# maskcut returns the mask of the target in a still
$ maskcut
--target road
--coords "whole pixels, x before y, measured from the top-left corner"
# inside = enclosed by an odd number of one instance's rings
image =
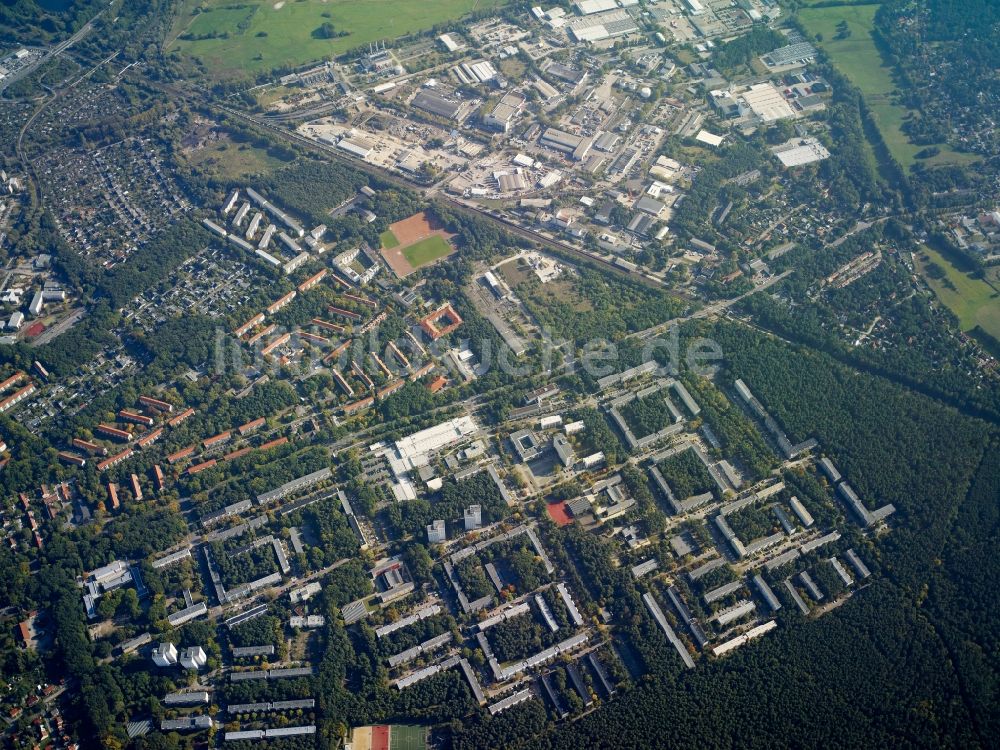
[[[889,217],[885,217],[872,222],[858,221],[854,227],[845,234],[836,240],[828,244],[827,247],[838,247],[850,237],[857,233],[868,229],[876,223],[880,223],[886,220]]]
[[[704,318],[723,313],[727,309],[737,304],[749,296],[768,289],[781,281],[793,272],[792,268],[780,274],[771,277],[762,283],[754,286],[754,288],[734,298],[715,302],[698,309],[689,315],[673,319],[664,323],[629,335],[628,337],[646,340],[653,338],[671,328],[689,320]]]
[[[29,346],[33,348],[41,346],[49,342],[69,329],[83,318],[86,314],[86,309],[81,307],[77,309],[71,314],[60,321],[29,342]]]
[[[26,66],[13,75],[0,82],[0,94],[4,91],[8,86],[32,73],[47,62],[56,58],[86,35],[92,30],[94,21],[103,14],[105,10],[101,10],[89,21],[70,37],[49,50],[45,55],[33,63]]]

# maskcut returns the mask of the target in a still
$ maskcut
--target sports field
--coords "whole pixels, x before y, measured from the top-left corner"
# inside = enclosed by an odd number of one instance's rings
[[[567,510],[565,501],[556,503],[548,503],[546,507],[547,512],[551,519],[559,526],[565,526],[572,523],[572,518]]]
[[[215,78],[237,78],[261,71],[284,66],[295,67],[335,56],[375,41],[391,41],[401,36],[431,28],[440,23],[461,18],[471,12],[504,5],[507,0],[313,0],[183,0],[165,43],[166,51],[177,51],[201,61]],[[325,24],[333,24],[333,38],[325,38],[320,29]]]
[[[426,735],[426,731],[425,727],[405,725],[392,725],[390,732],[390,750],[424,750],[427,746]]]
[[[398,247],[399,241],[391,230],[385,230],[380,236],[381,247],[387,249]]]
[[[454,248],[449,241],[451,236],[441,227],[436,225],[423,211],[400,221],[394,223],[380,235],[382,257],[398,277],[403,278],[413,273],[420,267],[433,262],[454,252]]]
[[[916,161],[916,154],[927,146],[913,145],[902,130],[902,124],[911,111],[894,101],[892,93],[897,88],[892,76],[893,71],[884,61],[872,37],[874,18],[880,5],[866,5],[801,8],[796,15],[811,36],[822,35],[822,41],[812,40],[828,54],[833,62],[862,92],[892,156],[907,171]],[[923,162],[929,165],[944,163],[967,163],[973,159],[969,155],[958,154],[945,145],[940,145],[941,153]],[[846,21],[850,34],[838,39],[837,25]]]
[[[441,235],[435,235],[407,247],[402,253],[414,268],[418,268],[424,265],[447,255],[454,249]]]
[[[959,318],[961,329],[968,332],[979,326],[994,338],[1000,341],[1000,285],[995,280],[991,283],[962,271],[940,253],[926,246],[921,246],[916,255],[919,268],[939,299]]]

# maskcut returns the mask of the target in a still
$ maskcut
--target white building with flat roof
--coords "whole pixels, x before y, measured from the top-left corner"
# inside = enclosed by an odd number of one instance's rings
[[[207,656],[201,646],[192,646],[181,652],[179,656],[179,663],[186,669],[193,670],[197,670],[205,666],[207,661]]]
[[[482,507],[478,504],[472,504],[464,512],[464,524],[466,532],[476,530],[482,527]]]
[[[446,533],[446,525],[444,519],[437,519],[426,527],[428,543],[441,543],[445,542],[447,538]]]
[[[168,667],[177,663],[178,659],[178,653],[176,648],[172,643],[167,642],[159,644],[152,654],[153,662],[160,667]]]
[[[752,85],[741,97],[749,108],[760,121],[766,123],[788,118],[794,117],[796,113],[780,91],[771,82],[766,82]]]

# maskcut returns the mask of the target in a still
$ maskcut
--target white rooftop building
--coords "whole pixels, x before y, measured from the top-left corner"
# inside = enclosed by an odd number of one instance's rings
[[[830,158],[830,152],[815,138],[797,139],[773,148],[772,151],[785,167],[795,167],[823,160]]]
[[[795,116],[795,112],[780,91],[771,82],[766,82],[753,85],[740,96],[761,122],[771,122]]]
[[[179,656],[179,663],[186,669],[193,670],[197,670],[205,666],[207,661],[207,657],[203,649],[199,646],[192,646],[181,652]]]
[[[442,423],[410,435],[395,442],[394,451],[387,454],[390,466],[396,476],[401,476],[418,467],[427,465],[430,454],[456,443],[477,431],[478,427],[471,416],[463,416]]]
[[[442,519],[437,519],[426,527],[428,540],[428,543],[441,543],[445,542],[447,538],[445,521]]]
[[[464,515],[464,523],[466,531],[472,531],[482,527],[482,507],[478,504],[474,504],[465,510]]]
[[[171,643],[168,642],[159,644],[152,654],[153,662],[160,667],[168,667],[177,663],[178,659],[178,653],[176,647]]]

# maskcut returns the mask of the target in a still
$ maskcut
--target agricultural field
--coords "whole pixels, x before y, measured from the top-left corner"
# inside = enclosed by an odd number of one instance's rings
[[[432,3],[413,0],[245,0],[184,0],[165,43],[165,50],[199,60],[214,78],[237,78],[277,68],[302,66],[310,62],[332,57],[375,41],[393,39],[430,28],[437,24],[458,19],[472,11],[502,6],[507,0],[437,0]],[[332,32],[323,29],[325,24],[332,24]]]
[[[988,274],[986,279],[976,278],[972,273],[964,272],[940,253],[926,246],[921,246],[916,256],[918,266],[927,282],[944,305],[954,312],[959,319],[961,329],[967,332],[979,327],[994,338],[1000,341],[1000,283],[994,274]]]
[[[896,85],[891,67],[886,64],[872,37],[874,18],[879,5],[814,7],[803,8],[798,11],[798,17],[814,42],[826,52],[832,61],[862,92],[893,158],[907,171],[918,161],[916,155],[927,146],[913,145],[902,130],[904,121],[915,114],[895,100]],[[940,154],[922,161],[929,166],[946,163],[968,163],[976,158],[971,155],[957,153],[944,144],[939,144]],[[838,33],[837,25],[845,21],[850,33],[846,35]],[[814,38],[821,34],[821,41]]]

